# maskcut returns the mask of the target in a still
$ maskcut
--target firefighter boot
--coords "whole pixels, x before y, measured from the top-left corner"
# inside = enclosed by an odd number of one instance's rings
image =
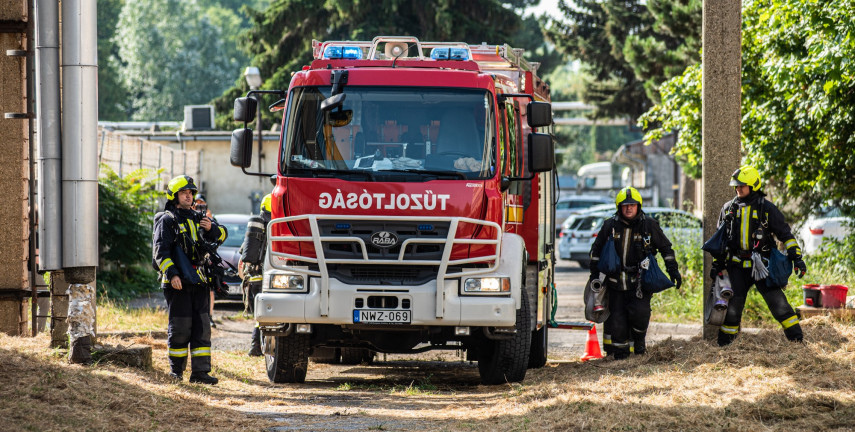
[[[633,350],[634,354],[638,355],[642,355],[646,353],[646,331],[640,331],[634,328],[632,330],[633,346]]]
[[[262,356],[262,353],[260,339],[260,330],[258,327],[254,327],[252,335],[251,348],[248,353],[249,356]]]
[[[207,372],[193,372],[190,377],[189,380],[190,383],[200,383],[204,384],[213,385],[218,383],[218,379],[209,375]]]

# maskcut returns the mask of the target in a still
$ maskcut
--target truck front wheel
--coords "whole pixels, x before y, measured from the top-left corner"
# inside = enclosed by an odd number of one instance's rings
[[[303,334],[292,334],[288,336],[267,336],[263,337],[266,368],[269,380],[274,383],[304,383],[306,377],[310,350],[309,335]]]
[[[479,354],[478,365],[482,383],[486,385],[494,385],[509,382],[518,382],[524,379],[529,362],[532,332],[530,326],[531,319],[529,309],[528,296],[524,291],[521,296],[521,306],[516,313],[516,332],[511,339],[503,340],[485,340]]]

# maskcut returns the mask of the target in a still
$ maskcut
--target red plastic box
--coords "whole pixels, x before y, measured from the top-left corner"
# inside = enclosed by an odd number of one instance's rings
[[[819,287],[822,307],[827,308],[842,308],[845,306],[848,287],[843,285],[822,285]]]
[[[802,286],[804,295],[804,303],[805,305],[818,308],[822,306],[820,286],[819,284],[806,284]]]

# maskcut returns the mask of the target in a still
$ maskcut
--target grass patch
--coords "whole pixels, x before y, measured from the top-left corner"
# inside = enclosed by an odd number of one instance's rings
[[[98,301],[96,309],[98,332],[129,331],[165,331],[167,328],[167,313],[164,309],[156,308],[131,308],[126,304],[122,302],[107,299]]]

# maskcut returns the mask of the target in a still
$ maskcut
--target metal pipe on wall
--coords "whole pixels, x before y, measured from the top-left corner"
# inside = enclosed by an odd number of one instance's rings
[[[38,136],[39,156],[38,169],[39,270],[56,270],[62,268],[62,225],[61,211],[62,201],[60,104],[59,35],[59,15],[58,2],[51,0],[35,0],[36,52],[37,69],[36,76],[38,88],[37,93],[36,108],[38,123]]]
[[[97,134],[97,17],[96,0],[63,0],[62,5],[62,80],[63,84],[62,111],[62,225],[63,240],[62,244],[63,268],[95,267],[98,263],[97,177],[98,173]]]

